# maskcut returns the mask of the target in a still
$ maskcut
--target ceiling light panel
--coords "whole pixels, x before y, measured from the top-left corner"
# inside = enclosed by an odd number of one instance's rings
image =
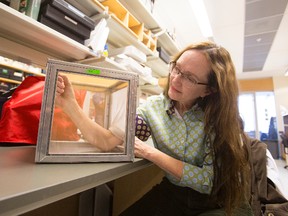
[[[269,52],[273,43],[276,34],[283,17],[287,4],[288,0],[246,0],[245,11],[245,30],[244,45],[243,68],[243,72],[261,71],[263,68]]]

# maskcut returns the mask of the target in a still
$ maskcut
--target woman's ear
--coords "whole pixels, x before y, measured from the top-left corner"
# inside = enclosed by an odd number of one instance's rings
[[[207,87],[206,89],[201,96],[203,98],[206,96],[211,95],[209,94],[213,94],[217,92],[217,89],[212,87]]]
[[[207,87],[205,91],[201,94],[201,97],[204,98],[204,97],[216,92],[216,89],[214,92],[212,88]]]

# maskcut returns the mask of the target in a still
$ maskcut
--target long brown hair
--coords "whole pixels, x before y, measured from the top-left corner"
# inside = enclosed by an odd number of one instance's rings
[[[205,113],[205,133],[209,136],[212,132],[215,137],[210,145],[214,158],[214,174],[213,187],[211,195],[219,205],[224,207],[228,215],[232,214],[232,210],[248,200],[249,182],[250,177],[247,150],[240,137],[242,133],[239,120],[238,99],[239,92],[238,87],[238,83],[236,77],[235,68],[229,53],[225,48],[219,46],[212,42],[207,41],[191,45],[186,48],[175,56],[173,61],[177,61],[184,52],[188,50],[197,50],[203,52],[210,64],[211,70],[208,76],[208,86],[212,93],[204,98],[199,98],[198,103]],[[169,82],[168,76],[168,82],[163,94],[168,98]]]

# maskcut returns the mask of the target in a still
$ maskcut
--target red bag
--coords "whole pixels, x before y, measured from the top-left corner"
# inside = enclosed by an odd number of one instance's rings
[[[38,130],[40,114],[44,84],[44,77],[29,76],[20,84],[14,92],[9,100],[5,102],[3,106],[2,111],[0,122],[0,143],[31,144],[36,144],[37,140]]]
[[[45,79],[44,77],[39,77],[29,76],[16,89],[9,100],[5,102],[2,109],[2,113],[0,121],[0,143],[11,144],[29,144],[36,145],[37,141],[39,123],[40,117],[42,98],[44,89]],[[54,117],[51,138],[57,140],[77,140],[80,138],[77,132],[77,128],[68,116],[63,112],[61,108],[55,108],[54,113]],[[78,103],[82,108],[86,93],[84,90],[74,90],[75,96]]]

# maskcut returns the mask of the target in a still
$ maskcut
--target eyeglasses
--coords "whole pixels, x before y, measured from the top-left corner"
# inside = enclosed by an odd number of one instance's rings
[[[195,85],[208,85],[208,83],[199,82],[194,78],[191,75],[187,74],[186,74],[179,69],[179,67],[177,67],[176,62],[170,62],[169,72],[171,77],[175,77],[180,75],[180,76],[182,79],[183,86],[184,85],[188,87],[191,87]]]

